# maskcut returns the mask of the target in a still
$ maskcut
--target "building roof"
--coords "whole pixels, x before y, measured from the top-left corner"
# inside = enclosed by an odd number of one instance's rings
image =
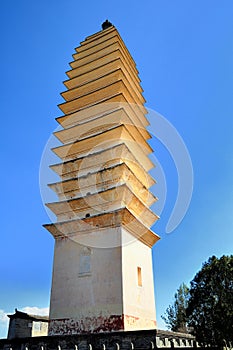
[[[39,321],[48,322],[49,320],[48,316],[44,316],[28,314],[24,312],[16,310],[18,309],[16,307],[15,312],[15,313],[10,315],[6,315],[11,319],[15,319],[18,318],[22,319],[26,319],[34,321]]]

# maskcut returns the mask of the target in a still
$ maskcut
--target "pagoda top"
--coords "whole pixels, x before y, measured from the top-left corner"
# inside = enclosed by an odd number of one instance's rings
[[[112,23],[107,20],[109,19],[106,19],[106,21],[102,23],[102,29],[104,30],[114,25]]]

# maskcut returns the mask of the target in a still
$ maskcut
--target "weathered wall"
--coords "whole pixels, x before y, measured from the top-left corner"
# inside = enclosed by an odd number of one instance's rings
[[[175,347],[176,348],[196,348],[195,338],[191,335],[165,331],[153,330],[141,331],[117,332],[80,335],[52,336],[8,340],[4,339],[0,340],[0,350],[53,350],[57,349],[66,350],[92,350],[90,349],[99,350],[143,350],[151,350],[158,347],[163,349]]]
[[[123,302],[124,324],[125,330],[153,329],[156,327],[155,306],[153,272],[151,250],[148,246],[137,240],[129,233],[123,229],[122,266],[123,290]],[[138,267],[141,269],[141,285],[139,285]]]
[[[49,335],[124,330],[154,329],[156,327],[154,293],[151,249],[134,237],[121,227],[100,230],[87,234],[85,239],[75,236],[71,239],[65,237],[56,240],[54,260],[52,291],[51,295]],[[138,267],[140,267],[142,275],[142,285],[138,286]],[[80,241],[90,245],[98,244],[99,248],[80,245]],[[106,246],[116,245],[115,249]]]
[[[14,318],[10,320],[8,332],[8,338],[10,339],[17,338],[30,337],[32,333],[32,321],[27,319]]]
[[[48,322],[34,321],[32,323],[32,337],[43,336],[47,336],[48,334]]]
[[[49,334],[70,334],[74,333],[108,331],[123,329],[122,312],[123,314],[122,303],[121,249],[119,246],[115,248],[96,248],[92,247],[88,248],[79,244],[79,239],[74,237],[73,240],[66,238],[56,240],[54,260],[53,280],[52,287],[50,309],[50,317]],[[93,243],[97,244],[101,247],[108,242],[107,236],[117,241],[120,236],[120,228],[112,228],[114,229],[100,230],[88,236],[89,244]]]

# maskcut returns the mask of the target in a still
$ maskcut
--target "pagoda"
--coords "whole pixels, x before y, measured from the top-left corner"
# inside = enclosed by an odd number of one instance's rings
[[[62,160],[58,163],[50,166],[59,176],[61,180],[48,186],[57,193],[58,200],[46,205],[56,216],[58,221],[43,226],[55,237],[55,247],[49,321],[49,335],[56,335],[154,329],[156,324],[152,259],[151,248],[159,238],[150,228],[159,217],[151,211],[150,206],[158,199],[148,190],[155,182],[149,174],[154,165],[148,157],[152,150],[148,142],[151,137],[147,130],[148,123],[142,90],[135,63],[116,29],[109,21],[102,24],[102,30],[86,38],[76,49],[70,69],[67,73],[68,79],[64,83],[67,90],[61,94],[65,101],[58,106],[64,114],[56,120],[62,128],[54,133],[61,144],[52,150]]]

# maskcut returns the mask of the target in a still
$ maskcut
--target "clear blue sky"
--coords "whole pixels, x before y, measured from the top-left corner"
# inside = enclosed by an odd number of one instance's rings
[[[62,115],[56,105],[63,101],[59,94],[65,90],[63,84],[74,50],[85,37],[98,31],[102,22],[107,18],[116,26],[137,64],[148,107],[158,111],[172,123],[184,139],[192,160],[194,171],[194,190],[191,204],[183,221],[172,234],[165,234],[164,229],[173,206],[177,190],[177,178],[173,163],[163,147],[155,140],[153,146],[157,157],[162,165],[168,182],[168,196],[164,211],[159,222],[154,229],[162,238],[153,249],[158,326],[163,326],[160,316],[172,300],[176,290],[182,282],[189,283],[206,259],[212,255],[232,254],[233,242],[233,136],[233,21],[233,0],[181,0],[119,1],[115,3],[108,1],[42,0],[38,1],[20,0],[2,0],[0,7],[1,47],[1,164],[1,201],[0,310],[0,336],[5,337],[4,312],[12,313],[15,307],[21,309],[27,306],[44,308],[49,305],[53,252],[53,239],[41,225],[49,221],[41,200],[38,180],[40,159],[46,141],[57,126],[54,118]]]

